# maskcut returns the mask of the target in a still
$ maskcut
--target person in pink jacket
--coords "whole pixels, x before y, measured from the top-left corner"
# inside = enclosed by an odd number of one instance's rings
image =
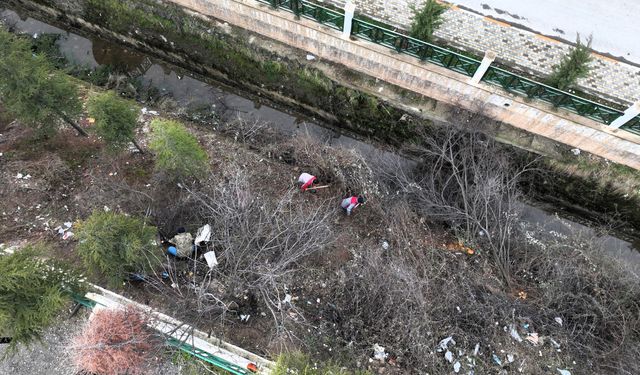
[[[349,216],[354,209],[360,205],[365,203],[366,201],[365,197],[363,195],[360,195],[356,196],[352,196],[345,198],[341,201],[341,206],[345,211],[348,216]]]
[[[302,192],[305,192],[306,190],[311,189],[311,192],[316,192],[313,190],[313,186],[318,184],[318,180],[317,177],[307,173],[303,173],[299,176],[298,180],[298,184],[300,187]]]

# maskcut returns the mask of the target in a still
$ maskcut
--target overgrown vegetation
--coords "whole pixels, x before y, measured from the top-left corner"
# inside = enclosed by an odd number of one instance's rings
[[[299,375],[369,375],[369,371],[352,371],[341,366],[323,363],[315,363],[310,360],[309,356],[299,352],[290,352],[292,353],[281,354],[278,358],[275,367],[272,372],[273,375],[287,375],[293,373]]]
[[[177,122],[168,120],[156,120],[151,123],[152,132],[151,139],[149,143],[149,147],[154,153],[156,157],[155,165],[157,170],[167,173],[171,177],[180,179],[204,177],[208,171],[208,158],[206,153],[198,143],[195,137],[188,132],[184,126]]]
[[[112,91],[106,91],[106,92],[95,95],[89,99],[87,109],[89,115],[95,118],[95,130],[98,135],[104,139],[109,147],[113,150],[121,149],[129,143],[133,143],[140,152],[144,153],[142,149],[135,140],[135,130],[137,126],[137,107],[130,102],[121,99]]]
[[[0,254],[0,336],[7,336],[11,338],[8,353],[13,351],[21,344],[29,344],[38,339],[45,328],[54,323],[57,315],[69,300],[72,292],[81,292],[83,287],[80,277],[66,265],[60,262],[44,258],[49,256],[46,243],[24,247],[11,254]]]
[[[428,42],[433,42],[433,32],[443,23],[442,16],[448,8],[448,6],[435,0],[427,0],[421,8],[416,8],[414,5],[412,9],[413,10],[414,16],[410,30],[410,35],[415,38]]]
[[[586,45],[582,43],[578,34],[576,42],[576,46],[566,55],[562,59],[559,65],[554,65],[552,73],[546,82],[549,85],[557,88],[561,90],[571,89],[579,78],[587,77],[590,69],[589,64],[592,60],[591,51],[592,36],[588,36]]]
[[[153,269],[159,262],[159,248],[156,243],[157,228],[147,224],[144,220],[113,212],[96,211],[79,225],[77,236],[79,241],[76,249],[86,268],[95,275],[105,276],[110,286],[117,287],[132,274],[142,274]]]
[[[71,126],[79,133],[86,136],[86,132],[74,122],[74,118],[78,116],[81,110],[81,103],[76,85],[63,73],[54,69],[49,59],[43,54],[33,54],[29,42],[5,30],[0,25],[0,98],[6,110],[24,123],[34,127],[41,136],[50,136],[57,130],[60,119]]]

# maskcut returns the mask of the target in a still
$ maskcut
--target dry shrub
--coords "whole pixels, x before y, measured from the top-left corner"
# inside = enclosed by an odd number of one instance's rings
[[[95,311],[92,317],[81,332],[74,340],[71,348],[73,353],[73,361],[79,369],[89,373],[103,375],[144,374],[149,372],[152,356],[161,344],[147,326],[147,317],[130,305],[121,309],[102,309]]]
[[[586,366],[590,364],[604,373],[636,374],[640,372],[640,287],[640,279],[619,261],[609,254],[599,241],[588,236],[556,237],[537,232],[536,237],[544,238],[518,249],[523,252],[516,276],[519,283],[536,288],[538,309],[536,320],[538,327],[566,345],[573,356]],[[559,316],[563,321],[562,327],[553,320]]]
[[[433,353],[438,341],[453,334],[459,348],[473,348],[476,342],[485,345],[491,342],[494,335],[502,333],[501,327],[494,326],[496,321],[503,322],[510,317],[511,304],[500,292],[500,279],[484,277],[485,262],[481,259],[477,262],[465,255],[456,255],[444,249],[434,248],[428,234],[430,229],[424,227],[419,218],[406,204],[401,204],[387,212],[385,224],[389,229],[386,239],[391,246],[385,251],[378,245],[366,243],[356,251],[362,255],[352,266],[344,269],[344,279],[334,283],[334,302],[338,309],[340,333],[346,342],[353,342],[358,355],[369,357],[372,344],[378,343],[397,356],[400,364],[412,372],[429,372],[442,373],[450,371],[450,365]]]
[[[180,285],[170,292],[181,293],[184,298],[195,299],[197,312],[205,317],[213,317],[220,313],[225,313],[231,304],[254,309],[258,306],[271,312],[277,330],[283,329],[282,325],[288,316],[282,305],[288,286],[295,284],[297,274],[304,271],[303,262],[306,257],[325,248],[333,241],[330,229],[330,219],[336,212],[335,206],[326,201],[303,202],[299,200],[299,193],[293,188],[279,194],[267,193],[253,183],[255,179],[249,172],[234,164],[230,164],[223,171],[217,183],[204,186],[183,187],[190,193],[192,201],[197,203],[195,211],[202,219],[202,223],[212,224],[211,248],[216,252],[219,265],[210,270],[203,261],[195,261],[191,270],[194,274],[192,293],[183,293]]]
[[[336,186],[345,193],[357,194],[361,193],[370,196],[379,195],[379,186],[372,170],[365,159],[357,150],[331,146],[325,143],[315,140],[308,136],[299,135],[281,144],[278,144],[273,155],[297,167],[301,170],[317,176],[321,185],[331,184]]]

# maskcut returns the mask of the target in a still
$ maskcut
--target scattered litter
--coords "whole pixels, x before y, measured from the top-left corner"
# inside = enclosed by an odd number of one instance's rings
[[[459,361],[456,361],[453,367],[454,367],[454,372],[457,373],[460,371],[461,365]]]
[[[176,247],[172,246],[169,246],[167,249],[167,254],[174,256],[177,256],[177,251]]]
[[[479,352],[480,347],[480,343],[476,343],[474,350],[473,356],[477,356]]]
[[[141,109],[142,114],[147,114],[154,115],[156,116],[160,114],[157,111],[149,110],[145,107]]]
[[[452,336],[450,336],[444,339],[439,342],[437,351],[440,352],[441,352],[448,349],[448,346],[450,342],[453,346],[456,343]]]
[[[74,233],[70,231],[68,231],[64,233],[62,237],[63,240],[66,240],[72,237],[73,235],[74,237]]]
[[[520,291],[518,294],[518,298],[521,298],[519,299],[525,300],[527,297],[527,293],[524,291]]]
[[[528,330],[530,325],[527,323],[525,323],[522,325],[525,330]]]
[[[513,363],[514,361],[514,355],[512,354],[508,354],[507,357],[507,362],[509,363]]]
[[[88,118],[87,119],[87,120],[89,124],[93,124],[95,123],[95,119],[90,117]]]
[[[218,263],[218,262],[214,251],[210,251],[206,253],[205,252],[204,257],[210,269],[212,269],[219,264]]]
[[[211,227],[208,223],[202,227],[198,229],[194,243],[198,247],[202,242],[206,242],[210,241],[211,235]]]
[[[494,353],[493,355],[492,353],[492,358],[494,362],[500,366],[502,366],[502,360]]]
[[[563,325],[563,321],[561,317],[556,317],[554,318],[555,322],[556,322],[561,326]]]
[[[572,150],[571,148],[571,152],[576,156],[580,155],[581,151],[581,150],[577,148],[573,148]]]
[[[251,315],[246,314],[248,315],[240,315],[240,318],[241,322],[247,322],[249,320],[250,316]]]
[[[560,348],[560,344],[552,338],[550,336],[549,338],[554,347],[558,349]]]
[[[187,232],[183,232],[185,233],[180,233],[173,237],[169,242],[175,246],[177,252],[177,256],[181,257],[185,257],[189,256],[192,252],[193,248],[192,243],[193,245],[193,238],[191,234]]]
[[[292,299],[292,295],[287,293],[284,298],[283,303],[287,304],[285,303],[291,304]]]
[[[105,205],[104,207],[103,205],[103,208],[104,212],[109,212],[110,210],[110,208],[109,207]]]
[[[389,243],[386,241],[385,240],[382,244],[382,248],[385,250],[388,250],[389,248]]]
[[[75,234],[69,230],[72,228],[73,223],[69,221],[67,221],[62,225],[55,228],[54,229],[61,237],[64,241],[70,238]]]
[[[30,179],[32,176],[30,174],[24,175],[21,173],[17,173],[16,177],[14,178],[19,179],[27,180]]]
[[[447,350],[444,356],[445,359],[450,363],[454,362],[453,361],[453,353],[448,350]]]
[[[522,339],[517,331],[516,326],[513,324],[511,324],[510,327],[510,334],[512,338],[519,342],[522,342]]]
[[[311,54],[307,54],[306,57],[307,60],[310,61],[315,60],[316,58],[315,56]]]
[[[557,371],[562,375],[571,375],[571,372],[567,370],[557,368]]]
[[[540,342],[539,338],[538,333],[534,332],[535,333],[530,333],[526,338],[526,340],[535,346],[538,346]]]
[[[375,359],[384,361],[387,357],[388,355],[389,354],[385,352],[385,348],[377,344],[374,344],[373,348],[374,352],[374,357]]]
[[[458,306],[456,306],[456,311],[457,309],[458,313],[461,313],[461,308]]]

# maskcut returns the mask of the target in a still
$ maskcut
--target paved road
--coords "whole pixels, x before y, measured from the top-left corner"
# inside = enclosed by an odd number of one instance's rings
[[[636,64],[640,64],[640,21],[638,17],[640,13],[640,1],[635,0],[459,0],[451,0],[456,4],[513,24],[519,24],[545,35],[559,37],[569,41],[575,41],[576,33],[586,37],[590,34],[594,35],[593,48],[600,53],[608,53],[615,57],[623,58]]]

